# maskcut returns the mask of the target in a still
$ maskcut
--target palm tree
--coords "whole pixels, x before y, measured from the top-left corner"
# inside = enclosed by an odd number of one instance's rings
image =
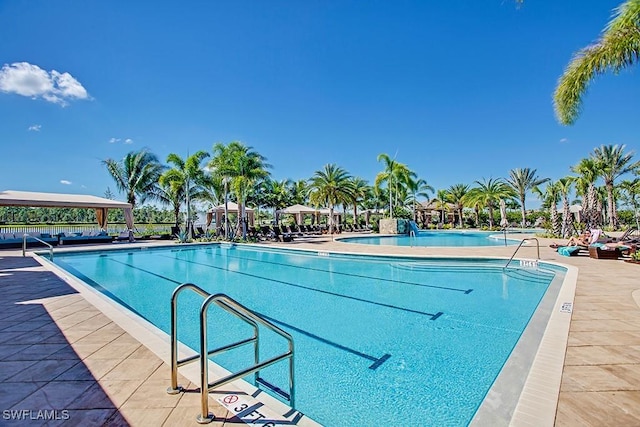
[[[579,175],[575,181],[577,193],[583,196],[583,216],[586,228],[595,228],[601,225],[599,221],[600,216],[597,210],[597,194],[595,184],[599,176],[599,172],[596,163],[593,158],[584,158],[575,166],[571,167],[571,171]]]
[[[596,164],[597,169],[604,182],[607,193],[607,215],[610,227],[616,228],[618,224],[614,193],[615,180],[623,174],[633,171],[640,166],[640,162],[631,163],[633,156],[633,152],[625,154],[625,145],[620,146],[616,145],[603,145],[594,149],[592,157]]]
[[[462,229],[463,225],[463,211],[465,204],[466,198],[469,191],[469,186],[464,184],[455,184],[447,189],[448,196],[448,200],[454,204],[454,208],[457,211],[459,219],[459,224]]]
[[[408,168],[403,164],[398,162],[394,159],[391,159],[386,153],[380,153],[377,158],[378,162],[383,161],[385,165],[384,171],[378,173],[375,179],[375,186],[380,187],[382,183],[386,183],[389,196],[389,212],[390,218],[393,218],[393,210],[394,190],[395,192],[395,199],[398,200],[398,190],[401,183],[406,181],[410,173]]]
[[[437,191],[437,194],[434,200],[436,208],[442,212],[442,223],[446,225],[447,214],[445,213],[449,210],[448,199],[449,194],[448,194],[447,190],[441,189]]]
[[[158,200],[163,204],[170,206],[174,216],[174,223],[177,228],[180,222],[180,212],[182,203],[185,198],[184,193],[184,186],[173,185],[171,182],[164,180],[160,180],[158,195]]]
[[[278,181],[267,179],[263,181],[260,191],[264,193],[263,195],[264,207],[273,208],[273,215],[274,219],[278,224],[278,218],[277,211],[285,208],[293,202],[293,196],[291,193],[291,188],[293,184],[293,181],[289,179]]]
[[[369,185],[367,181],[361,178],[357,177],[350,177],[349,183],[351,194],[351,204],[353,207],[353,222],[355,226],[357,224],[358,206],[366,197],[369,189]]]
[[[553,235],[559,237],[561,234],[561,225],[558,214],[557,207],[558,202],[560,199],[560,194],[559,187],[557,182],[549,181],[544,191],[543,191],[537,186],[532,189],[532,193],[539,195],[543,202],[543,207],[547,207],[550,213],[551,231]]]
[[[158,180],[164,169],[164,168],[159,162],[157,156],[146,149],[129,152],[120,162],[110,158],[102,161],[115,182],[118,190],[125,193],[127,201],[134,207],[139,200],[141,204],[148,198],[152,199],[157,197],[158,189]]]
[[[476,203],[481,206],[487,207],[489,211],[489,227],[493,229],[493,210],[498,207],[500,199],[504,199],[514,197],[515,194],[512,188],[506,183],[500,179],[495,179],[489,178],[482,181],[474,181],[478,186],[471,189],[468,195],[469,199],[472,204]]]
[[[636,228],[640,231],[640,221],[639,217],[638,208],[640,204],[640,178],[636,178],[633,180],[625,180],[620,183],[619,187],[622,191],[623,197],[625,201],[632,207],[634,213],[634,217],[636,222]]]
[[[231,161],[230,165],[231,187],[237,199],[239,215],[238,216],[237,231],[242,233],[242,238],[246,240],[247,226],[245,219],[245,213],[246,201],[250,191],[257,180],[265,178],[269,176],[267,169],[271,167],[266,161],[266,158],[253,150],[253,147],[243,145],[242,143],[234,141],[228,147],[231,151]]]
[[[611,70],[615,73],[626,67],[633,65],[640,56],[640,0],[628,0],[616,9],[614,16],[597,42],[577,52],[572,59],[559,81],[554,94],[554,100],[556,116],[561,123],[567,125],[573,124],[579,115],[582,102],[582,98],[594,76]]]
[[[208,166],[214,176],[222,180],[224,191],[224,238],[229,239],[229,186],[233,190],[238,201],[238,225],[242,224],[243,237],[246,237],[246,225],[244,221],[244,205],[249,189],[256,180],[268,176],[266,168],[271,167],[266,162],[264,157],[254,151],[252,147],[248,147],[238,141],[233,141],[226,145],[219,142],[213,146],[213,156]]]
[[[407,181],[407,188],[410,194],[412,206],[413,217],[413,221],[416,222],[416,206],[418,197],[422,197],[428,200],[431,192],[432,193],[435,191],[433,187],[427,183],[427,181],[423,179],[415,179],[411,175]]]
[[[562,221],[561,236],[568,239],[573,233],[574,230],[571,212],[570,213],[569,195],[571,191],[571,188],[576,178],[570,176],[568,177],[560,178],[556,183],[558,191],[562,197]]]
[[[311,202],[319,206],[327,206],[329,209],[329,231],[333,234],[333,217],[334,207],[339,204],[347,203],[353,198],[349,181],[351,177],[346,170],[334,164],[326,164],[323,170],[316,171],[309,181],[310,193],[310,198]]]
[[[525,203],[526,193],[535,187],[550,180],[549,178],[540,178],[536,176],[536,169],[524,168],[518,168],[510,170],[509,177],[506,181],[514,190],[519,196],[522,220],[521,225],[522,229],[526,226],[526,212]]]
[[[193,238],[193,232],[191,220],[191,196],[198,197],[203,191],[201,186],[206,182],[205,173],[201,165],[202,161],[210,156],[207,152],[201,150],[183,159],[175,153],[169,154],[166,161],[174,167],[165,172],[159,179],[161,185],[167,184],[183,188],[182,194],[185,198],[187,214],[185,228],[189,239]]]

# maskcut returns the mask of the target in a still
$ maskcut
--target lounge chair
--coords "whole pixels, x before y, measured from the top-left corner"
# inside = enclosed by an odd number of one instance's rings
[[[622,255],[622,251],[616,247],[610,248],[605,245],[590,245],[588,249],[590,258],[601,259],[619,259]]]

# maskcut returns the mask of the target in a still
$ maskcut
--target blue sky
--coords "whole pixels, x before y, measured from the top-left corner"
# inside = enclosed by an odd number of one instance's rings
[[[505,177],[513,167],[537,168],[539,176],[555,179],[571,174],[569,168],[601,144],[625,144],[628,150],[638,152],[637,114],[640,85],[637,68],[597,77],[586,96],[582,115],[573,127],[560,126],[553,116],[552,95],[556,82],[575,51],[596,40],[619,2],[603,0],[528,0],[518,9],[511,0],[383,1],[198,1],[190,2],[68,1],[14,0],[0,2],[0,133],[2,152],[0,189],[104,195],[106,187],[116,188],[100,161],[107,158],[121,159],[127,152],[147,147],[164,160],[171,151],[181,155],[211,148],[217,142],[242,141],[268,158],[274,179],[305,179],[328,163],[334,163],[371,182],[383,166],[375,160],[380,152],[394,156],[437,189],[488,178]]]

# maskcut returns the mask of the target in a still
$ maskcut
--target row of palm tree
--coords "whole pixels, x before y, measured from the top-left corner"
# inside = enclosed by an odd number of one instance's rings
[[[247,229],[245,210],[247,206],[272,209],[276,218],[279,210],[296,203],[329,208],[329,229],[335,227],[333,214],[336,207],[352,208],[354,220],[358,217],[358,208],[384,210],[390,218],[408,213],[416,221],[421,200],[433,204],[444,213],[453,209],[459,221],[458,226],[463,227],[463,210],[473,210],[478,225],[481,211],[488,211],[488,226],[494,228],[494,212],[503,204],[520,209],[522,226],[526,226],[526,196],[531,193],[539,195],[548,209],[554,235],[565,236],[572,234],[574,227],[569,207],[572,191],[582,200],[584,226],[603,225],[605,218],[613,229],[618,226],[616,202],[621,200],[637,212],[638,205],[640,162],[633,162],[633,153],[625,153],[625,146],[610,145],[598,147],[586,158],[570,169],[575,175],[563,177],[554,182],[547,178],[538,177],[536,169],[526,168],[511,169],[507,178],[490,178],[477,181],[470,185],[459,183],[437,191],[406,165],[384,153],[378,156],[378,161],[383,163],[383,169],[375,178],[373,185],[334,164],[329,164],[314,173],[309,179],[296,181],[289,180],[275,181],[270,177],[268,160],[252,148],[237,141],[228,144],[216,143],[210,153],[202,150],[183,158],[174,153],[169,154],[165,165],[161,164],[156,156],[147,150],[129,153],[120,162],[109,158],[103,162],[118,188],[132,205],[149,200],[156,200],[172,208],[177,226],[180,221],[182,205],[186,207],[186,231],[192,233],[192,202],[197,201],[225,205],[225,219],[229,219],[227,204],[230,199],[238,204],[238,219],[233,234],[246,237]],[[630,173],[636,174],[635,180],[616,183],[621,176]],[[224,231],[226,238],[231,234],[231,224],[225,220]],[[601,194],[606,194],[606,212],[604,212]],[[556,208],[561,201],[561,216]],[[595,185],[600,181],[604,184],[600,188]],[[539,187],[546,183],[544,190]]]

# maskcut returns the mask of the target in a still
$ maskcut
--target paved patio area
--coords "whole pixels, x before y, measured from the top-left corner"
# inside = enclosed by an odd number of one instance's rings
[[[121,425],[145,426],[196,425],[195,416],[200,410],[198,388],[183,377],[180,381],[190,392],[176,395],[165,394],[170,375],[168,366],[158,354],[143,345],[109,316],[97,308],[83,295],[29,257],[23,258],[20,251],[0,250],[0,410],[22,411],[23,421],[3,419],[0,424],[18,425],[31,417],[33,425]],[[549,241],[541,239],[541,258],[579,267],[579,272],[555,425],[560,426],[603,426],[640,425],[640,266],[621,261],[591,259],[587,256],[563,257],[548,247]],[[511,256],[515,247],[453,248],[385,247],[343,243],[324,237],[285,243],[287,247],[342,251],[441,256]],[[241,422],[216,403],[212,395],[209,408],[221,419],[212,426],[237,425]],[[535,248],[525,247],[520,250],[518,257],[535,258]],[[45,421],[37,416],[54,416],[58,419]]]

